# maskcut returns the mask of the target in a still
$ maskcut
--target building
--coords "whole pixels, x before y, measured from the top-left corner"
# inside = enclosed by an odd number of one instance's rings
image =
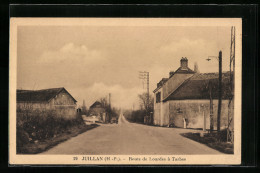
[[[107,114],[106,111],[101,102],[97,101],[95,102],[90,106],[88,115],[91,116],[96,116],[99,121],[102,122],[106,122],[107,118]]]
[[[17,90],[17,110],[48,110],[54,110],[57,116],[61,116],[67,118],[72,118],[76,117],[76,104],[77,102],[66,89],[62,87],[63,88],[56,88],[37,90]]]
[[[210,95],[213,101],[214,129],[216,128],[216,123],[218,100],[218,73],[197,73],[188,67],[188,59],[183,57],[180,61],[180,66],[174,73],[173,71],[169,73],[169,78],[163,78],[157,85],[157,87],[154,91],[154,114],[153,121],[154,125],[162,126],[185,127],[185,123],[188,128],[202,128],[204,120],[203,115],[204,113],[206,116],[206,128],[209,129],[210,123],[209,119]],[[230,92],[229,87],[229,73],[223,73],[222,82],[222,86],[223,90],[222,97],[221,127],[223,128],[227,126],[227,118]]]

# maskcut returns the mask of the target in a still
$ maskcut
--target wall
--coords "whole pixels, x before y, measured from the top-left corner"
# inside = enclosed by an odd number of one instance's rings
[[[163,99],[165,99],[175,90],[187,79],[194,75],[195,74],[179,74],[177,73],[175,74],[164,84],[162,88],[163,88]]]
[[[50,101],[50,104],[53,109],[55,109],[57,116],[62,116],[64,118],[71,119],[76,118],[76,104],[69,94],[64,90],[58,94],[55,98]]]
[[[56,105],[73,105],[75,104],[74,101],[68,93],[64,90],[57,95],[56,96],[53,100],[54,101],[53,104]]]
[[[43,110],[55,110],[56,114],[56,116],[60,116],[67,119],[71,119],[76,118],[76,104],[72,98],[71,98],[67,92],[63,91],[60,93],[53,99],[49,102],[32,103],[24,102],[18,102],[17,105],[17,109],[21,109],[23,110],[27,109],[36,110],[36,109]]]
[[[160,102],[156,103],[156,99],[154,99],[154,107],[153,120],[153,124],[156,125],[160,125],[161,119],[161,106],[162,102]],[[156,98],[156,94],[159,92],[161,92],[160,96],[162,97],[160,98],[162,101],[163,91],[161,87],[160,89],[155,92],[154,94],[154,98]]]
[[[164,116],[164,115],[168,115],[169,113],[169,103],[167,102],[162,102],[163,98],[164,92],[163,88],[160,88],[159,90],[154,93],[155,98],[157,96],[155,95],[159,92],[161,92],[161,102],[157,103],[156,104],[156,99],[154,99],[154,108],[153,123],[154,125],[163,126],[168,126],[169,119],[168,116]]]
[[[36,109],[47,110],[51,109],[51,108],[50,104],[46,102],[47,103],[37,103],[21,102],[17,102],[17,109],[27,110],[30,109]]]
[[[165,117],[169,116],[170,122],[169,120],[169,124],[173,124],[177,127],[183,127],[183,118],[187,119],[188,120],[187,124],[187,128],[203,128],[203,111],[205,112],[206,120],[206,128],[209,129],[210,127],[209,106],[209,100],[172,100],[167,102],[169,102],[169,114],[164,114]],[[228,100],[222,100],[221,122],[221,128],[226,128],[227,124],[228,114]],[[218,100],[213,100],[213,113],[214,125],[214,129],[216,129],[217,125],[217,120]],[[204,105],[204,107],[201,106]],[[233,110],[232,113],[233,115]]]

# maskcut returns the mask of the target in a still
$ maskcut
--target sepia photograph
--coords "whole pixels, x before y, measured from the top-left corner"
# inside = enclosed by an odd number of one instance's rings
[[[9,164],[79,164],[94,165],[139,164],[172,165],[241,164],[241,113],[242,51],[242,20],[237,18],[57,18],[10,18],[10,40],[9,103]]]

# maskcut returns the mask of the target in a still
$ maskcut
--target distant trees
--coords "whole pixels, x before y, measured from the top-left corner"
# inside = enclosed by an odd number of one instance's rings
[[[113,107],[111,107],[111,106],[108,102],[106,97],[103,97],[99,99],[101,104],[104,109],[105,109],[106,113],[108,113],[109,117],[110,120],[112,117],[117,117],[119,116],[119,112],[120,110]]]
[[[82,115],[83,114],[85,114],[86,116],[87,112],[87,108],[85,102],[85,100],[83,100],[83,104],[81,108]]]
[[[124,115],[127,120],[131,122],[150,124],[150,123],[147,122],[152,122],[152,116],[150,116],[153,111],[154,105],[153,103],[154,99],[152,95],[149,95],[149,103],[148,100],[148,95],[147,93],[143,93],[138,95],[139,101],[139,109],[137,110],[126,110],[124,111]]]
[[[154,103],[153,105],[154,100],[152,99],[154,99],[152,95],[149,95],[149,103],[148,100],[148,93],[143,93],[138,95],[140,104],[140,109],[143,110],[144,110],[148,113],[153,112],[153,111]]]

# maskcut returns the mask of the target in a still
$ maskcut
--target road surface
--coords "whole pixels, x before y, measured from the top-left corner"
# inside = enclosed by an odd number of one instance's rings
[[[98,127],[88,131],[70,139],[60,144],[41,154],[74,154],[81,155],[85,154],[106,155],[139,155],[137,154],[146,155],[155,155],[159,154],[162,155],[183,154],[187,155],[192,154],[223,154],[219,152],[204,145],[191,140],[181,136],[180,133],[188,132],[191,130],[185,129],[169,128],[149,126],[140,124],[130,123],[123,117],[125,116],[120,115],[118,124],[102,124]]]

